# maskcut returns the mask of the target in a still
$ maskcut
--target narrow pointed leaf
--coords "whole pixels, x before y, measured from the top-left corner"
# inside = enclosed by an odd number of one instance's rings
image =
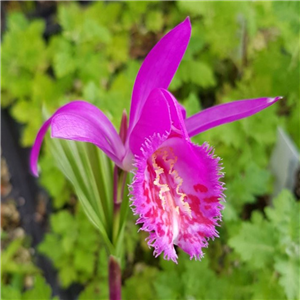
[[[104,242],[107,248],[110,253],[115,253],[115,247],[112,243],[110,230],[111,228],[113,208],[112,193],[112,188],[109,183],[102,179],[102,182],[98,182],[102,178],[95,176],[94,165],[100,162],[95,160],[95,158],[91,159],[89,147],[94,147],[96,151],[101,152],[101,151],[92,145],[84,144],[71,141],[65,141],[57,139],[50,139],[50,148],[53,155],[59,168],[72,184],[80,202],[87,216],[100,232]],[[100,190],[100,188],[108,184],[107,190]],[[102,153],[104,159],[109,160],[107,156]],[[103,167],[99,164],[97,168],[101,169]],[[109,167],[105,164],[105,168]],[[112,167],[111,163],[108,164]]]

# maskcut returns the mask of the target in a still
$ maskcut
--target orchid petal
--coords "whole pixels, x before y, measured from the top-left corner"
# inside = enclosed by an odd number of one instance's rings
[[[179,103],[178,102],[180,113],[181,111],[182,117],[185,121],[186,117],[186,110],[184,106]]]
[[[122,159],[125,153],[125,149],[121,140],[117,132],[107,117],[96,107],[89,103],[82,101],[73,101],[57,110],[42,126],[38,133],[31,152],[30,163],[31,169],[34,175],[38,177],[37,163],[41,145],[48,128],[51,126],[51,137],[93,143],[105,152],[118,166],[122,167]]]
[[[154,47],[146,57],[139,71],[135,82],[132,96],[132,100],[130,116],[130,122],[129,126],[131,130],[139,119],[142,109],[151,91],[156,88],[165,88],[167,89],[178,67],[187,47],[190,38],[191,30],[191,26],[189,18],[186,18],[183,22],[178,25],[162,38]]]
[[[204,110],[186,119],[185,122],[188,133],[190,137],[217,126],[238,120],[252,115],[266,108],[282,98],[283,97],[276,97],[274,98],[262,98],[246,100],[242,100],[223,104],[218,105]]]
[[[150,94],[145,103],[141,112],[140,117],[138,121],[132,131],[130,135],[129,146],[131,150],[134,155],[141,155],[141,147],[145,140],[155,134],[162,136],[170,132],[171,128],[170,111],[168,103],[164,94],[160,89],[154,89]]]
[[[170,110],[172,124],[172,128],[175,133],[178,132],[187,139],[189,139],[189,137],[186,129],[184,120],[185,116],[185,110],[182,105],[180,105],[178,101],[175,98],[169,91],[164,89],[160,89],[163,93],[165,97],[168,102]]]

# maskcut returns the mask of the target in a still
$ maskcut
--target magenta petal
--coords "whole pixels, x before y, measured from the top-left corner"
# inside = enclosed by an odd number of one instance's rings
[[[122,159],[125,153],[125,148],[117,132],[107,117],[96,107],[89,103],[82,101],[73,101],[57,110],[52,117],[45,122],[38,133],[31,152],[30,163],[31,169],[34,175],[38,176],[37,164],[41,143],[50,125],[51,127],[51,136],[57,138],[93,143],[105,152],[118,166],[122,167]]]
[[[185,125],[185,109],[179,103],[175,98],[169,91],[164,89],[160,89],[163,93],[165,97],[168,102],[171,116],[172,128],[172,129],[176,135],[177,132],[179,135],[189,139],[188,133],[187,133]]]
[[[140,69],[135,82],[132,96],[132,100],[130,116],[130,122],[129,126],[130,128],[134,126],[138,120],[146,100],[153,89],[158,88],[168,88],[169,85],[178,67],[187,47],[190,38],[191,30],[191,26],[189,18],[186,18],[183,22],[178,25],[162,38],[154,47],[146,57]]]
[[[212,107],[204,110],[190,117],[185,120],[186,128],[190,137],[214,127],[234,121],[250,116],[264,109],[273,104],[283,97],[276,97],[274,98],[262,98],[246,100],[242,100],[223,104]]]
[[[40,150],[43,139],[51,123],[51,119],[48,119],[42,126],[39,131],[36,138],[33,146],[31,151],[30,158],[30,167],[32,172],[34,176],[38,176],[38,167],[37,163]]]
[[[162,136],[170,132],[171,128],[170,112],[168,102],[162,91],[159,89],[154,89],[150,94],[144,105],[142,110],[138,121],[132,131],[130,135],[129,142],[129,146],[131,150],[134,155],[141,155],[141,147],[147,138],[151,137],[155,134]]]
[[[185,121],[186,117],[186,110],[184,106],[179,103],[178,102],[180,113],[181,111],[182,117]]]
[[[224,207],[219,203],[223,198],[223,186],[219,180],[222,176],[219,158],[214,157],[212,149],[206,144],[198,147],[185,139],[179,138],[170,138],[163,142],[158,137],[154,137],[143,146],[143,156],[138,157],[136,164],[137,168],[131,192],[133,196],[132,203],[134,213],[140,215],[137,223],[142,224],[141,230],[149,232],[148,244],[154,247],[154,254],[157,256],[163,253],[165,259],[170,259],[177,263],[177,255],[173,245],[177,245],[189,254],[191,258],[200,259],[203,255],[202,248],[208,246],[208,240],[218,236],[216,229],[221,218],[221,211]]]

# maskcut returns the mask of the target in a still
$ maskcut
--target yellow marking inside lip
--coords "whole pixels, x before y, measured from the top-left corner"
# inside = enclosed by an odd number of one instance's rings
[[[161,199],[163,208],[165,210],[166,199],[165,198],[163,194],[163,193],[171,191],[168,185],[169,184],[160,184],[160,175],[165,172],[164,171],[163,168],[159,167],[156,162],[157,155],[154,153],[152,156],[152,163],[154,168],[155,174],[156,172],[156,177],[154,181],[154,185],[155,185],[160,189],[159,194],[159,198]]]
[[[191,209],[188,203],[184,201],[186,194],[179,191],[180,188],[183,183],[183,179],[179,176],[178,172],[173,168],[178,159],[174,153],[172,148],[168,147],[167,149],[160,149],[155,152],[152,156],[152,162],[154,170],[156,174],[156,177],[154,181],[154,185],[155,185],[160,189],[159,194],[159,198],[161,199],[163,208],[165,211],[166,198],[163,194],[170,191],[169,185],[165,183],[163,184],[160,183],[160,175],[164,173],[164,169],[158,166],[156,160],[158,155],[162,156],[163,161],[169,164],[169,174],[172,175],[176,184],[176,193],[179,197],[180,206],[174,207],[175,201],[173,200],[173,206],[178,215],[180,208],[186,213],[187,213],[191,219]]]

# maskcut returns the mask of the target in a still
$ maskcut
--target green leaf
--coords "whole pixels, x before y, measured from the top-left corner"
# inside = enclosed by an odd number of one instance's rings
[[[202,34],[210,48],[210,52],[214,54],[217,58],[231,57],[235,59],[239,58],[238,47],[242,38],[243,21],[252,9],[251,3],[235,3],[233,2],[229,3],[199,2],[179,1],[178,4],[180,10],[184,11],[184,13],[194,16],[201,16],[203,19],[204,26]],[[225,10],[227,14],[223,14]]]
[[[128,1],[124,7],[122,7],[123,10],[120,16],[121,20],[120,24],[122,24],[122,29],[129,30],[135,26],[138,25],[141,30],[144,26],[144,18],[146,14],[146,12],[150,12],[149,6],[152,4],[148,1],[140,1],[138,5],[136,5],[132,2]]]
[[[72,74],[73,74],[76,68],[76,66],[74,58],[74,49],[72,46],[72,44],[65,40],[61,39],[59,43],[58,47],[54,56],[53,66],[55,73],[55,75],[59,78],[61,78],[67,75]]]
[[[41,119],[40,112],[38,108],[39,107],[33,106],[29,101],[25,101],[21,100],[19,102],[14,105],[11,111],[12,115],[20,122],[23,123],[27,123],[27,122],[31,123],[34,128],[36,125],[35,132],[36,131],[38,127],[37,127]],[[32,118],[33,115],[38,117]]]
[[[229,239],[228,243],[240,256],[243,261],[251,263],[254,268],[261,269],[270,265],[273,261],[273,256],[275,252],[274,245],[276,245],[276,233],[274,233],[273,227],[266,221],[262,217],[258,212],[254,212],[252,216],[252,222],[246,222],[242,223],[239,233],[235,236]]]
[[[282,287],[284,290],[288,300],[297,299],[299,296],[299,284],[300,264],[299,257],[295,259],[293,259],[285,260],[281,259],[276,262],[275,265],[275,269],[280,273],[281,277],[279,278],[279,282]]]
[[[111,43],[107,46],[106,51],[106,55],[118,64],[119,63],[123,63],[127,61],[128,60],[129,50],[129,39],[128,34],[123,33],[125,34],[117,34],[112,37],[112,39]]]
[[[36,103],[40,105],[45,104],[49,107],[53,107],[58,104],[62,97],[63,99],[64,90],[62,89],[60,84],[52,79],[49,75],[45,74],[36,74],[34,78],[33,77],[32,88],[32,100],[35,104]],[[41,115],[40,112],[40,106],[39,109],[39,115]],[[31,105],[34,105],[33,104],[31,101]]]
[[[56,233],[47,233],[44,240],[39,246],[39,251],[47,256],[52,260],[54,265],[58,270],[60,279],[65,287],[69,286],[73,281],[84,283],[94,278],[100,259],[98,257],[100,245],[99,240],[99,235],[97,231],[87,218],[80,205],[75,209],[74,216],[70,214],[67,210],[63,210],[57,213],[55,213],[51,219],[51,224],[52,228]],[[103,251],[107,260],[103,245],[101,246],[101,252]],[[101,270],[101,274],[106,274],[106,271]],[[74,274],[70,275],[71,271]]]
[[[80,28],[80,35],[79,39],[82,43],[90,41],[96,41],[97,44],[101,43],[101,42],[106,44],[110,42],[111,40],[111,36],[109,30],[105,28],[105,27],[98,24],[96,20],[88,19],[84,19],[83,25]]]
[[[234,122],[226,124],[222,126],[213,128],[209,131],[204,132],[206,140],[215,140],[215,139],[219,141],[221,140],[226,146],[230,146],[234,147],[234,152],[238,149],[242,149],[245,142],[245,138],[244,133],[239,123],[240,122]]]
[[[59,276],[60,280],[63,287],[68,287],[70,284],[76,280],[76,272],[73,265],[72,266],[71,262],[66,262],[61,270],[60,269]]]
[[[184,13],[190,14],[193,16],[197,16],[202,15],[206,13],[206,8],[208,5],[204,2],[200,4],[202,5],[198,5],[192,1],[177,1],[177,3],[176,3],[180,11]]]
[[[105,278],[105,280],[108,276],[108,255],[104,248],[102,247],[101,247],[98,252],[98,257],[97,262],[98,260],[97,269],[97,275],[102,278]]]
[[[5,268],[5,264],[9,262],[13,257],[16,253],[23,242],[23,238],[19,238],[12,241],[6,248],[4,253],[2,253],[2,257],[1,260],[2,268]]]
[[[123,289],[123,297],[126,299],[146,299],[144,300],[156,298],[154,293],[153,286],[153,282],[156,277],[157,273],[157,269],[152,267],[144,266],[146,265],[141,264],[135,271],[134,276],[130,277],[125,283],[125,287]]]
[[[122,12],[124,8],[123,3],[105,2],[104,2],[98,1],[100,2],[93,3],[93,5],[88,8],[86,12],[86,17],[92,19],[97,20],[103,27],[107,28],[112,29],[116,27],[118,28],[119,27],[118,22],[120,17],[120,13]]]
[[[206,63],[198,61],[187,61],[183,60],[180,65],[178,71],[178,76],[185,82],[192,82],[200,86],[200,87],[207,88],[215,85],[216,83],[214,75],[212,70]]]
[[[280,243],[284,248],[284,252],[286,252],[297,257],[297,249],[300,243],[300,230],[299,219],[300,207],[299,202],[297,203],[291,193],[287,190],[283,190],[274,200],[273,203],[274,207],[267,207],[265,210],[267,216],[274,226],[275,230],[280,234]]]
[[[13,286],[5,285],[2,284],[1,289],[1,299],[4,300],[11,300],[22,299],[21,291],[14,287]]]
[[[175,273],[166,273],[161,272],[158,276],[159,280],[156,280],[154,284],[155,290],[157,294],[157,299],[178,299],[181,293],[179,292],[182,288],[182,284],[179,276]]]
[[[145,22],[146,24],[146,28],[150,31],[155,31],[153,32],[159,31],[161,30],[164,23],[163,15],[160,11],[156,11],[152,10],[153,11],[148,11],[150,12],[146,14],[146,18]]]
[[[223,218],[224,220],[229,222],[230,221],[238,221],[239,219],[237,211],[232,204],[229,201],[223,204],[225,208],[222,213],[223,214]]]
[[[34,287],[31,289],[27,291],[22,295],[22,299],[30,300],[35,299],[43,300],[47,300],[51,299],[51,289],[49,285],[48,285],[43,277],[38,275],[38,276],[35,277]]]
[[[26,71],[31,72],[44,71],[48,64],[45,49],[45,42],[42,37],[42,34],[44,30],[44,21],[36,20],[26,25],[20,31],[18,26],[12,26],[12,30],[8,31],[5,35],[3,39],[2,54],[2,62],[4,67],[11,75]],[[15,43],[16,39],[18,42],[18,47],[15,47]],[[21,47],[22,51],[18,51]],[[22,23],[23,21],[19,22]]]
[[[193,61],[197,59],[198,56],[201,60],[203,56],[201,52],[199,51],[202,51],[206,45],[205,44],[205,40],[203,37],[203,31],[205,30],[202,23],[193,23],[191,37],[188,46],[184,55],[184,60],[191,61]]]
[[[63,254],[63,249],[60,244],[60,240],[58,235],[51,233],[53,234],[46,234],[46,235],[43,241],[38,246],[38,251],[43,254],[47,256],[57,265],[57,262],[61,261],[61,259],[63,259],[64,252]]]
[[[201,111],[200,99],[197,97],[195,93],[190,93],[188,97],[184,102],[184,107],[185,105],[187,117],[191,116]]]
[[[102,279],[97,279],[99,280],[95,280],[88,284],[85,288],[80,294],[78,299],[81,300],[89,300],[94,299],[105,300],[109,299],[109,294],[108,287],[106,281]]]
[[[103,102],[103,99],[101,99],[102,94],[98,86],[93,81],[89,81],[85,86],[83,90],[83,98],[89,101],[90,103],[95,104],[97,103],[98,105]]]
[[[68,254],[73,252],[75,244],[76,238],[76,236],[73,231],[68,236],[64,236],[61,241],[61,245],[64,251]]]
[[[178,70],[178,73],[177,71],[174,77],[172,80],[170,85],[169,88],[170,91],[173,92],[179,89],[183,84],[183,79],[182,81],[181,76],[180,74]],[[179,74],[179,75],[176,75],[177,74]]]
[[[250,162],[247,166],[245,171],[243,175],[236,174],[234,180],[230,181],[227,185],[227,189],[228,201],[239,211],[245,203],[254,203],[256,200],[256,196],[265,195],[268,191],[268,183],[270,179],[270,172],[264,169],[258,167],[254,162]]]
[[[54,232],[58,234],[63,234],[67,231],[71,229],[74,230],[75,226],[76,226],[75,221],[73,217],[68,211],[64,210],[52,215],[51,216],[51,225],[53,229]]]
[[[265,299],[263,300],[271,299],[269,300],[278,299],[285,299],[284,291],[280,285],[279,284],[278,279],[274,271],[267,268],[255,274],[256,278],[255,282],[252,283],[252,287],[253,295],[251,299],[256,300]]]
[[[296,100],[297,99],[298,99],[296,95],[295,99],[295,101],[293,101],[292,105],[290,108],[291,112],[289,118],[286,119],[287,125],[287,129],[293,140],[296,145],[297,145],[298,149],[300,148],[300,133],[298,129],[299,127],[300,129],[300,119],[298,115],[298,113],[300,109],[300,102]],[[291,98],[294,100],[292,97]]]
[[[79,205],[75,218],[76,222],[78,225],[78,233],[76,236],[76,243],[78,248],[83,249],[86,251],[93,252],[97,251],[99,246],[99,234],[98,232],[87,218],[81,206]]]
[[[9,14],[7,20],[7,26],[9,31],[12,32],[20,32],[22,31],[27,27],[29,22],[23,14],[19,12],[16,12]]]
[[[247,135],[253,137],[259,144],[270,145],[274,144],[276,140],[276,128],[278,124],[278,118],[275,113],[276,109],[276,104],[273,106],[268,108],[264,111],[261,112],[256,115],[246,118],[241,121],[241,125],[242,125]]]
[[[208,259],[203,259],[200,264],[195,264],[195,262],[186,260],[185,263],[185,270],[182,274],[182,279],[185,291],[185,295],[192,297],[206,299],[217,299],[212,294],[214,284],[219,286],[217,278],[213,271],[209,269],[208,264]],[[202,278],[200,281],[194,274],[206,274]]]
[[[245,172],[245,176],[244,178],[249,188],[249,192],[254,195],[262,195],[267,192],[267,183],[270,178],[270,172],[264,169],[259,168],[255,163],[251,162],[250,162],[247,167]]]
[[[87,252],[86,250],[82,249],[77,249],[74,256],[74,265],[76,269],[76,270],[85,272],[90,274],[93,272],[95,261],[95,254],[92,252]]]
[[[88,84],[91,82],[95,83],[96,86],[99,90],[102,86],[102,89],[106,88],[107,83],[109,79],[110,74],[109,69],[109,65],[107,59],[104,55],[96,53],[91,53],[90,47],[87,47],[87,49],[83,49],[77,46],[76,53],[76,57],[74,58],[74,62],[78,70],[78,75],[84,84]],[[93,98],[99,95],[95,94],[92,98],[85,98],[85,100],[98,105],[101,103],[98,98],[98,102],[93,101]],[[104,91],[100,90],[100,99],[102,99]],[[91,68],[94,64],[98,68]]]
[[[60,208],[64,205],[69,202],[71,193],[70,187],[68,185],[65,178],[61,172],[53,164],[53,159],[49,152],[44,152],[42,157],[40,158],[39,162],[43,171],[40,176],[40,181],[47,190],[52,197],[53,204],[54,208]]]
[[[63,33],[66,38],[75,41],[77,41],[79,37],[79,33],[78,28],[82,23],[81,12],[79,7],[77,3],[73,2],[69,2],[71,3],[64,3],[63,5],[59,5],[58,8],[58,21],[63,28],[64,29]]]

